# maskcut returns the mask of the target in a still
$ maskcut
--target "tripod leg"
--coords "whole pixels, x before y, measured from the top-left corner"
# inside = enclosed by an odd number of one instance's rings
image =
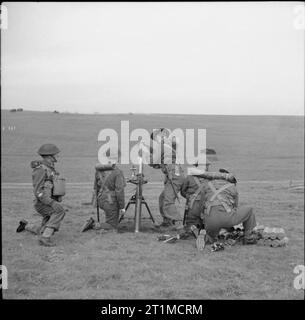
[[[131,202],[130,200],[125,208],[125,211],[127,211],[131,203]]]
[[[135,202],[135,195],[132,195],[127,204],[125,208],[125,213],[122,214],[119,219],[119,223],[123,220],[124,216],[130,205],[130,204],[134,204]]]
[[[155,222],[155,221],[150,210],[150,208],[149,208],[147,203],[146,202],[146,201],[141,202],[144,203],[149,214],[151,219],[153,222],[154,224]]]

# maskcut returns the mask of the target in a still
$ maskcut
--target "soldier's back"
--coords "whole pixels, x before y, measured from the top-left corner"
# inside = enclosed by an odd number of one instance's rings
[[[215,180],[211,181],[207,180],[205,182],[206,186],[205,191],[206,189],[206,197],[209,201],[214,194],[215,193],[209,185],[211,183],[214,187],[217,191],[218,190],[226,186],[228,187],[221,191],[221,196],[229,200],[231,204],[233,202],[234,202],[238,194],[238,192],[235,184],[229,182],[225,180],[219,179],[220,180]]]
[[[105,179],[107,179],[105,186],[108,187],[109,190],[115,190],[116,186],[116,181],[118,178],[125,181],[124,175],[122,170],[115,166],[116,167],[112,170],[111,170],[109,174]]]

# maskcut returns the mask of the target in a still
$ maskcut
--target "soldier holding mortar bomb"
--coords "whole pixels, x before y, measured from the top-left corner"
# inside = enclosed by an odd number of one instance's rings
[[[176,206],[175,201],[179,201],[178,192],[179,194],[184,178],[183,171],[181,165],[176,162],[176,153],[175,149],[176,145],[175,141],[169,138],[170,133],[164,128],[154,131],[151,135],[151,139],[155,144],[155,146],[160,146],[153,148],[149,147],[150,155],[149,165],[156,169],[160,169],[164,175],[164,187],[159,197],[159,210],[163,220],[161,224],[156,226],[157,229],[164,228],[172,228],[179,233],[184,233],[184,229],[181,216]]]

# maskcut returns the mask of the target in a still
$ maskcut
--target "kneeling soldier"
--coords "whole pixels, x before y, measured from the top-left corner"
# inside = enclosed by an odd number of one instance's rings
[[[181,189],[181,194],[186,200],[184,219],[183,223],[187,232],[189,232],[192,225],[194,225],[199,229],[203,229],[202,213],[204,209],[205,193],[205,189],[206,187],[204,183],[206,178],[199,177],[192,175],[187,175],[183,182]],[[210,164],[211,163],[207,162],[202,171],[207,171],[207,169]],[[195,167],[199,166],[196,163]]]
[[[206,182],[210,180],[220,180],[232,182],[236,181],[235,177],[227,172],[209,172],[208,170],[211,162],[207,161],[204,165],[195,164],[194,167],[189,168],[187,177],[185,178],[181,188],[181,194],[186,200],[185,210],[183,223],[187,232],[189,233],[193,224],[200,230],[204,228],[203,216],[203,212],[205,207],[206,196],[207,190],[207,186]]]
[[[206,180],[206,186],[205,191],[206,195],[205,208],[203,219],[207,234],[210,238],[215,239],[221,228],[228,229],[242,223],[244,228],[244,244],[252,244],[256,243],[256,238],[252,233],[252,232],[256,225],[256,221],[255,216],[251,207],[245,206],[238,207],[238,192],[236,187],[236,183],[229,183],[223,180],[216,180],[210,181]]]
[[[35,199],[34,208],[42,217],[42,221],[40,225],[29,225],[26,220],[21,220],[17,229],[17,233],[25,230],[33,233],[39,236],[39,244],[45,246],[55,246],[55,243],[50,239],[54,232],[59,230],[60,224],[65,215],[65,209],[58,203],[62,201],[62,197],[64,194],[64,189],[60,195],[54,192],[54,185],[57,183],[59,175],[54,166],[57,161],[57,156],[60,151],[54,144],[44,144],[39,148],[38,153],[42,158],[42,160],[31,161],[31,166],[33,170],[32,177]]]
[[[118,226],[120,213],[124,212],[125,204],[125,193],[124,189],[126,186],[125,178],[123,172],[118,168],[117,163],[118,157],[114,157],[110,156],[110,149],[106,153],[109,164],[113,165],[113,170],[98,172],[96,172],[96,179],[95,188],[99,189],[97,199],[99,207],[104,210],[105,214],[105,223],[101,223],[98,228],[109,230],[116,231]]]

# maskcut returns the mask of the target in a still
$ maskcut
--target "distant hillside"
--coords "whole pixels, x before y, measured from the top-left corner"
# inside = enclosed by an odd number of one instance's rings
[[[303,117],[279,116],[225,116],[203,115],[150,115],[128,114],[87,115],[62,113],[25,111],[18,113],[11,113],[3,109],[1,113],[2,139],[2,181],[23,181],[30,178],[28,164],[31,158],[37,158],[36,151],[42,143],[51,142],[56,143],[62,151],[61,156],[63,160],[60,165],[64,171],[69,173],[69,179],[75,181],[88,181],[92,175],[92,167],[97,161],[97,153],[101,143],[96,140],[101,129],[110,128],[120,131],[120,120],[129,120],[130,126],[130,131],[137,128],[144,128],[150,131],[154,128],[166,127],[170,129],[180,128],[185,129],[207,129],[207,147],[216,150],[219,161],[215,164],[216,168],[223,166],[232,170],[243,179],[276,179],[303,178],[304,150],[304,128]],[[149,168],[147,172],[156,179],[160,179],[155,170]],[[130,166],[125,167],[127,173]],[[14,130],[7,129],[13,126]]]

